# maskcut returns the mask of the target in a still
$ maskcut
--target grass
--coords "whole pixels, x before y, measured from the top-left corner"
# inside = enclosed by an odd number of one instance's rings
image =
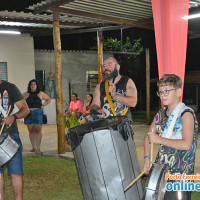
[[[24,183],[24,193],[23,191],[24,200],[81,200],[83,199],[81,190],[74,161],[61,158],[49,157],[24,157],[23,159],[24,173],[23,177]],[[10,182],[10,178],[6,172],[4,176],[5,182],[5,199],[12,200],[14,199],[12,189]]]
[[[74,161],[61,158],[53,157],[23,157],[24,173],[23,177],[24,181],[24,200],[79,200],[83,200],[76,169]],[[10,182],[10,178],[6,172],[4,176],[5,186],[5,200],[13,200],[13,194]],[[196,192],[192,192],[192,200],[200,200],[200,193]],[[145,184],[145,180],[143,180],[143,187]]]
[[[198,192],[192,192],[192,198],[190,199],[195,200],[200,200],[200,193]]]

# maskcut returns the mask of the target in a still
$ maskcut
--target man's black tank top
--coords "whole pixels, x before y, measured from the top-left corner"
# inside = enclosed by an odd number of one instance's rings
[[[38,93],[36,92],[31,92],[29,96],[26,100],[27,104],[28,104],[29,108],[41,108],[42,104],[42,100],[38,97]]]
[[[113,116],[113,114],[112,112],[106,96],[105,87],[105,81],[103,81],[100,85],[100,97],[101,107],[105,113],[106,115],[106,117],[111,116]],[[117,94],[124,96],[126,96],[126,89],[127,83],[129,79],[129,77],[123,76],[121,78],[116,85],[116,90]],[[114,108],[117,116],[119,116],[124,112],[127,107],[127,106],[118,101],[114,101],[113,99]],[[127,111],[126,116],[132,120],[132,117],[131,112],[129,107],[128,109],[128,113]]]

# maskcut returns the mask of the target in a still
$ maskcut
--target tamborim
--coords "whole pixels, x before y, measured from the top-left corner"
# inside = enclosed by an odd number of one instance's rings
[[[160,200],[164,199],[165,192],[166,190],[165,188],[167,181],[165,178],[165,175],[168,169],[168,166],[164,164],[156,163],[154,163],[151,168],[146,182],[146,186],[144,194],[144,200]]]
[[[0,135],[0,166],[3,166],[4,165],[12,159],[13,159],[16,154],[18,151],[20,147],[7,133],[4,133]]]

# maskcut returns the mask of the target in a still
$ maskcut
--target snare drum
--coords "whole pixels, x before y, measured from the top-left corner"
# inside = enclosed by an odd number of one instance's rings
[[[128,122],[126,117],[116,117],[118,118],[101,119],[69,129],[69,135],[79,177],[79,179],[83,194],[85,200],[140,200],[143,195],[141,180],[139,180],[124,194],[124,190],[130,183],[133,180],[140,174],[140,170],[137,158],[136,151],[132,137],[133,133],[132,127]]]
[[[2,133],[4,134],[0,135],[0,166],[3,166],[4,165],[12,159],[13,159],[15,155],[16,155],[20,148],[20,145],[13,140],[8,134],[9,133]]]
[[[151,168],[146,182],[146,186],[144,194],[144,200],[163,200],[164,198],[165,193],[166,189],[165,188],[167,181],[165,178],[165,175],[168,170],[168,166],[164,164],[156,163],[154,163]]]

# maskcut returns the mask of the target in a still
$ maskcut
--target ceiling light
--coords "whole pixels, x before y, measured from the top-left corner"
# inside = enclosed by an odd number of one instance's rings
[[[4,30],[0,30],[0,34],[18,34],[18,35],[22,33],[18,31],[12,31]]]
[[[187,20],[189,19],[200,18],[200,13],[196,14],[195,14],[182,17],[182,19]]]

